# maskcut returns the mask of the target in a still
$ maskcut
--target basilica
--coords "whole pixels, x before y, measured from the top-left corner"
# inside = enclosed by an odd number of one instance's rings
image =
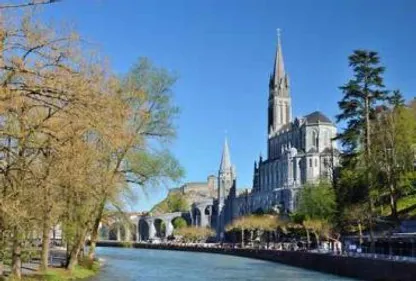
[[[319,111],[313,112],[302,117],[292,118],[292,103],[289,74],[285,71],[281,41],[279,35],[277,45],[275,59],[272,72],[269,81],[267,137],[267,159],[260,158],[254,162],[253,181],[252,189],[237,193],[236,187],[236,175],[234,166],[232,165],[227,141],[225,142],[218,176],[218,196],[214,203],[214,208],[216,215],[215,225],[220,239],[223,234],[226,225],[236,218],[250,213],[275,209],[281,212],[293,212],[296,208],[297,191],[306,183],[313,183],[323,179],[331,180],[333,170],[338,164],[339,153],[333,139],[336,135],[336,127],[329,118]]]
[[[157,224],[160,232],[161,221],[165,222],[166,228],[166,238],[173,233],[173,220],[178,217],[182,217],[195,226],[212,228],[216,230],[218,242],[226,239],[225,234],[226,226],[239,217],[254,213],[267,212],[271,210],[281,213],[289,213],[295,211],[297,206],[298,191],[307,183],[315,183],[321,180],[331,180],[335,169],[339,164],[339,152],[333,139],[336,135],[336,128],[329,118],[319,111],[312,112],[302,117],[292,118],[292,100],[289,76],[285,69],[284,65],[281,41],[279,35],[277,45],[275,59],[269,81],[267,120],[267,157],[258,159],[254,163],[252,188],[242,191],[237,189],[237,175],[235,167],[232,163],[229,143],[225,140],[219,168],[217,176],[210,175],[205,182],[198,182],[188,183],[179,188],[170,191],[177,192],[190,199],[190,211],[154,215],[146,214],[138,217],[137,225],[138,241],[151,240],[158,236]]]

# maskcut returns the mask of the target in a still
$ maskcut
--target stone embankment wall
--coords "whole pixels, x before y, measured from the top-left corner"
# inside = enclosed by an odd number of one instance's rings
[[[276,251],[265,250],[245,249],[207,248],[203,247],[157,244],[152,244],[132,243],[131,246],[137,248],[199,252],[233,255],[282,263],[288,265],[343,276],[364,280],[377,281],[416,281],[416,263],[402,262],[353,257],[340,256],[302,252]],[[106,247],[122,247],[127,245],[120,242],[114,241],[103,241],[96,244],[99,246]]]

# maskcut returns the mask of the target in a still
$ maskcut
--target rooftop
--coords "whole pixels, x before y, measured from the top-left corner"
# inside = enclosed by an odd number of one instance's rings
[[[325,115],[321,112],[319,111],[315,111],[305,116],[306,121],[310,124],[321,123],[328,123],[332,124],[332,121]]]

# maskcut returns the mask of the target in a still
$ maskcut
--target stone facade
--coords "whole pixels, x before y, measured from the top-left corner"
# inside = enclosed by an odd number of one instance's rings
[[[213,207],[224,213],[224,217],[218,221],[216,227],[219,234],[223,231],[225,226],[235,218],[248,214],[261,211],[266,212],[272,209],[282,212],[293,212],[296,208],[297,191],[306,183],[313,183],[323,179],[331,180],[334,168],[338,165],[339,152],[333,139],[336,135],[336,128],[329,118],[319,111],[312,112],[303,117],[292,119],[292,106],[289,77],[285,70],[281,43],[278,37],[275,60],[272,73],[269,80],[267,157],[265,160],[260,156],[259,160],[254,162],[253,181],[252,189],[241,192],[237,195],[235,188],[235,174],[233,188],[221,189],[221,181],[219,185],[218,207]],[[227,143],[223,151],[229,153]],[[228,177],[228,187],[232,178]],[[220,168],[220,178],[222,173]]]

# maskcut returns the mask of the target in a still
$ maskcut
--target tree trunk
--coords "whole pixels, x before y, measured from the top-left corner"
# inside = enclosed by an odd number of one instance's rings
[[[86,230],[83,230],[77,238],[74,244],[73,245],[69,255],[69,261],[67,265],[67,269],[70,271],[73,271],[74,267],[78,264],[78,258],[82,247],[85,242]]]
[[[365,154],[366,158],[367,180],[369,201],[370,215],[369,222],[370,244],[370,251],[373,252],[375,248],[375,243],[373,227],[374,207],[374,203],[371,197],[371,191],[372,187],[371,180],[371,173],[369,168],[370,166],[371,148],[370,150],[371,144],[371,139],[370,135],[371,131],[370,120],[370,105],[367,82],[364,88],[365,96]]]
[[[92,236],[91,234],[91,239],[89,248],[88,252],[88,256],[87,258],[92,261],[95,257],[96,243],[98,235],[98,232],[93,231]]]
[[[97,215],[95,219],[92,231],[90,245],[88,253],[88,258],[89,260],[93,260],[95,256],[96,244],[96,243],[98,239],[98,232],[100,223],[102,219],[103,211],[104,213],[105,204],[106,200],[103,200],[100,205],[99,208]]]
[[[15,279],[20,280],[21,278],[21,245],[22,247],[19,232],[18,234],[16,230],[14,232],[13,244],[12,253],[12,277]]]
[[[321,248],[320,247],[320,243],[319,234],[318,233],[314,231],[313,233],[315,237],[317,245],[317,249]]]
[[[241,231],[241,248],[244,248],[244,228],[242,228]]]
[[[271,233],[270,231],[267,231],[267,242],[266,246],[267,244],[267,249],[269,249],[270,240],[272,239],[270,239]]]
[[[254,231],[252,230],[250,230],[250,238],[251,248],[253,245],[253,237]]]
[[[391,181],[389,185],[390,195],[390,203],[391,213],[393,218],[396,222],[398,221],[397,204],[396,193],[394,185]]]
[[[370,252],[373,253],[375,252],[375,242],[373,226],[373,221],[372,214],[369,215],[371,216],[370,219],[369,231],[370,237]]]
[[[361,222],[358,222],[359,236],[359,242],[360,248],[363,243],[363,238],[362,227]]]
[[[42,237],[41,262],[40,266],[40,270],[43,272],[47,271],[48,266],[49,248],[50,238],[49,233],[51,228],[50,221],[50,213],[46,212],[44,216],[43,222]]]
[[[310,234],[308,229],[306,228],[305,228],[307,239],[307,248],[309,251],[310,247]]]

